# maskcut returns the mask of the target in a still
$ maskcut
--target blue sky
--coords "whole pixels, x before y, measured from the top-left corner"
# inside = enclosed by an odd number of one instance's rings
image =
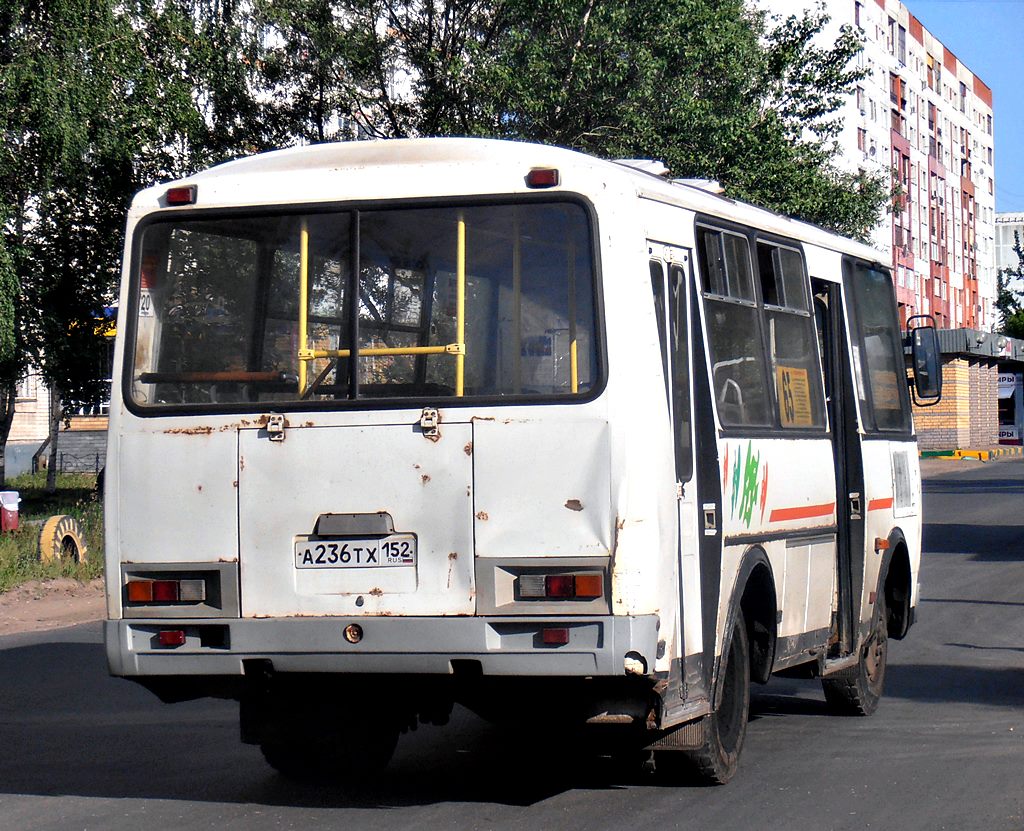
[[[995,127],[995,179],[997,212],[1024,212],[1024,38],[1024,0],[903,0],[904,4],[932,34],[956,54],[959,60],[992,89]]]

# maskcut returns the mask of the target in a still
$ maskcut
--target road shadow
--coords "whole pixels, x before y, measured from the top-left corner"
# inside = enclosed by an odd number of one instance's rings
[[[136,684],[106,676],[103,646],[97,644],[51,643],[0,649],[0,794],[148,799],[258,804],[267,806],[389,808],[457,802],[482,802],[526,807],[573,789],[608,790],[657,782],[640,768],[640,754],[602,755],[535,729],[494,727],[459,707],[447,728],[423,727],[402,737],[394,760],[383,773],[363,773],[355,759],[352,769],[337,771],[337,784],[294,784],[276,774],[264,761],[257,748],[239,743],[237,703],[211,700],[165,705]]]
[[[1024,479],[1018,478],[1013,478],[989,480],[979,480],[956,477],[945,477],[936,479],[922,479],[922,487],[924,494],[954,494],[963,496],[996,494],[1003,495],[1024,494]]]
[[[821,692],[820,681],[799,682],[801,688],[780,688],[771,681],[767,687],[753,687],[751,693],[750,719],[752,722],[763,718],[784,717],[811,717],[830,716],[831,714]],[[818,698],[806,697],[809,691],[814,691]]]
[[[982,534],[977,525],[950,523],[925,522],[923,532],[923,550],[924,554],[967,554],[972,561],[995,562],[1006,562],[1024,560],[1024,525],[986,525]]]
[[[384,773],[367,774],[357,766],[336,772],[336,784],[295,784],[280,777],[265,764],[258,749],[239,743],[235,703],[207,700],[165,706],[137,685],[107,676],[102,645],[93,643],[46,643],[0,649],[0,794],[146,799],[262,805],[270,807],[387,809],[448,803],[489,803],[526,808],[571,790],[609,790],[665,784],[697,787],[699,783],[685,778],[668,782],[640,770],[639,755],[602,756],[535,729],[493,727],[458,707],[447,728],[424,727],[402,738],[394,761]],[[1024,706],[1024,669],[903,664],[888,667],[886,696],[925,702],[952,702],[1014,707]],[[768,686],[752,688],[751,720],[787,718],[798,720],[829,715],[817,681],[774,679]]]
[[[925,702],[947,702],[1006,707],[1024,706],[1024,668],[967,666],[936,664],[890,664],[887,668],[885,687],[885,696]]]

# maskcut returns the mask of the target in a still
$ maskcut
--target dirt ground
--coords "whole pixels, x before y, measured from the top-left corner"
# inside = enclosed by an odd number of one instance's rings
[[[105,606],[103,581],[100,577],[85,584],[67,577],[53,580],[28,582],[0,595],[0,636],[25,632],[56,629],[105,618]]]

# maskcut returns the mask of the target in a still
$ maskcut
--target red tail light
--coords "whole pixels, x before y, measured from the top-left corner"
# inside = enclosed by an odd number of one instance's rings
[[[560,598],[570,598],[575,596],[575,581],[573,575],[548,575],[545,581],[545,592],[547,597]]]
[[[163,630],[158,633],[157,638],[160,645],[166,647],[174,647],[184,645],[186,641],[186,636],[184,630]]]
[[[153,601],[162,603],[173,602],[177,602],[179,598],[179,586],[177,581],[165,580],[156,580],[152,585]]]
[[[197,187],[193,185],[168,188],[165,194],[165,200],[168,206],[186,205],[195,204],[197,196]]]
[[[526,177],[526,183],[529,188],[546,188],[558,186],[560,182],[560,177],[558,169],[544,168],[534,168],[529,171]]]
[[[559,627],[557,628],[549,627],[542,630],[542,642],[546,645],[565,645],[569,643],[569,629],[565,627]]]

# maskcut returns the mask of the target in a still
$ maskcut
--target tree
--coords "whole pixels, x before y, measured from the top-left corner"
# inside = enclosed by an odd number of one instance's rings
[[[125,212],[132,193],[155,175],[166,174],[178,154],[167,149],[190,130],[181,115],[181,87],[172,76],[161,78],[156,71],[169,56],[147,54],[154,17],[152,6],[117,6],[110,0],[54,0],[42,4],[21,0],[5,5],[0,14],[0,125],[6,138],[0,156],[0,218],[3,222],[0,249],[0,317],[10,317],[8,352],[0,336],[0,459],[11,427],[15,387],[30,365],[38,369],[51,392],[50,452],[54,461],[64,404],[94,404],[104,395],[106,344],[97,324],[105,304],[113,299]],[[55,466],[51,464],[48,485],[54,487]]]
[[[291,117],[290,130],[312,141],[332,136],[321,127],[332,117],[352,116],[365,134],[380,136],[443,135],[494,136],[559,144],[606,157],[654,157],[665,161],[675,176],[718,179],[731,195],[855,236],[865,237],[892,195],[887,177],[845,173],[835,167],[838,107],[862,73],[851,65],[862,44],[848,27],[831,47],[818,47],[815,39],[829,18],[821,11],[776,20],[749,9],[743,0],[671,0],[653,5],[636,0],[599,3],[594,0],[434,0],[289,0],[264,16],[273,42],[262,77],[277,104],[270,109]]]
[[[10,2],[0,12],[0,118],[5,139],[0,155],[0,217],[3,221],[3,238],[0,270],[3,274],[3,305],[10,310],[11,329],[6,333],[14,348],[0,364],[4,409],[0,419],[0,449],[5,448],[12,420],[16,386],[32,358],[38,358],[40,344],[32,340],[30,322],[25,319],[34,309],[25,303],[27,289],[38,273],[32,254],[34,226],[44,194],[54,187],[61,175],[85,150],[84,114],[93,96],[93,73],[88,70],[97,63],[90,47],[101,41],[96,37],[103,26],[105,11],[100,3],[89,0],[63,0],[45,4]]]
[[[1024,338],[1024,289],[1015,286],[1024,286],[1024,252],[1019,233],[1015,233],[1014,251],[1019,261],[1016,267],[1008,267],[999,271],[997,277],[997,294],[995,305],[1000,314],[999,331],[1011,337]]]

